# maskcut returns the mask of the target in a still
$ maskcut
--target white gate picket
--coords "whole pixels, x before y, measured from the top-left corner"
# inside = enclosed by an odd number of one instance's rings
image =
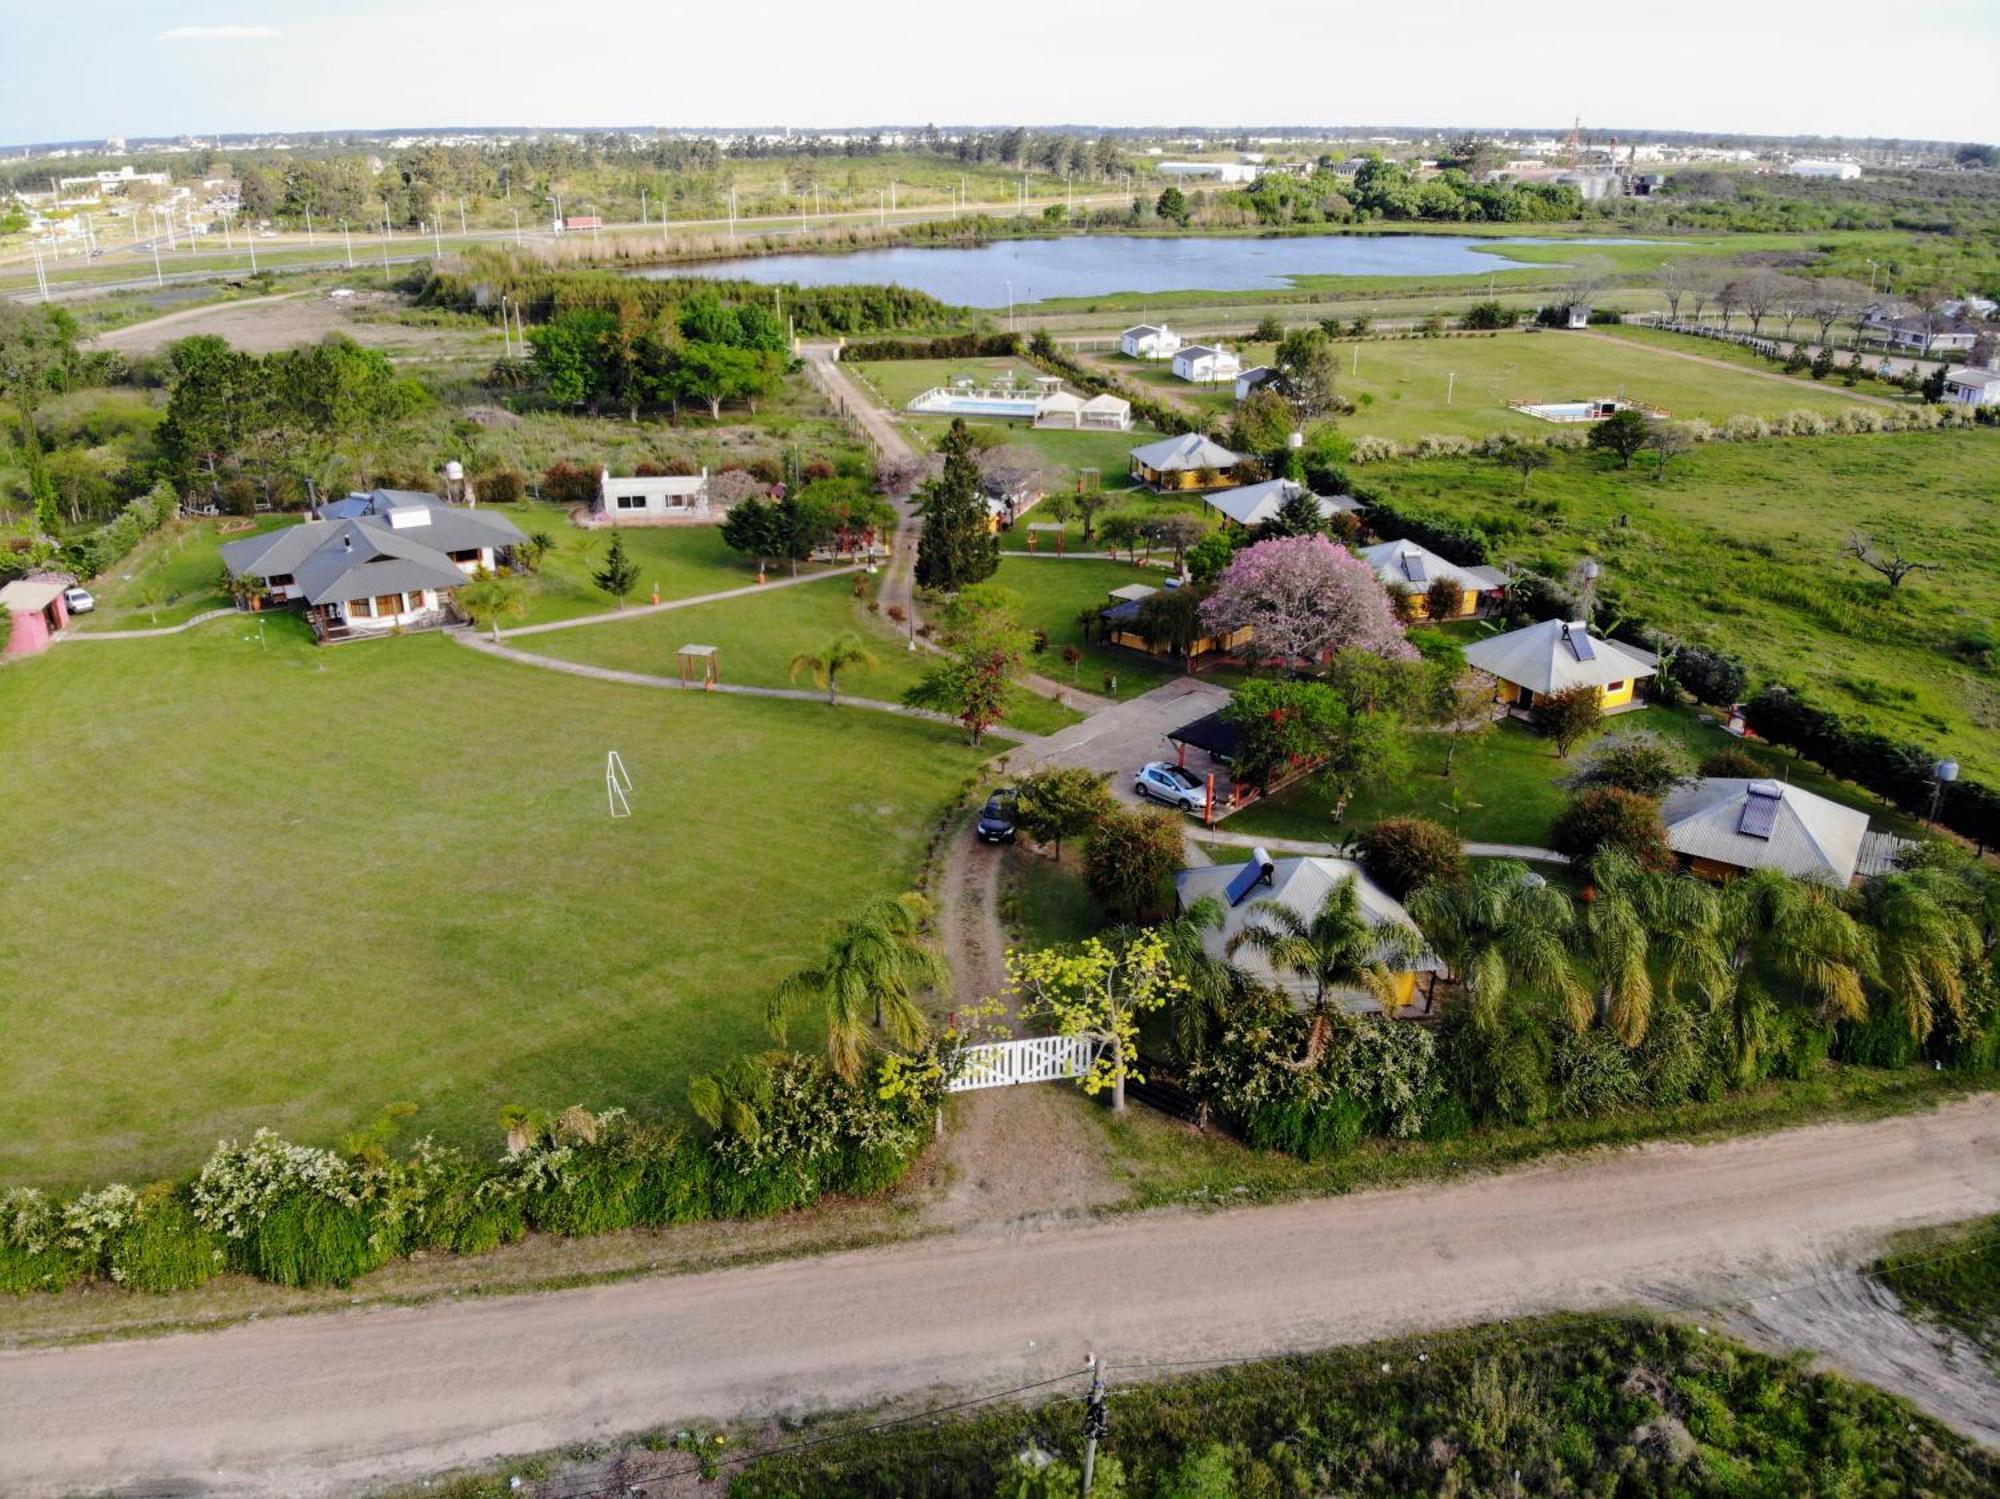
[[[965,1048],[957,1075],[948,1086],[948,1091],[957,1092],[1035,1082],[1078,1078],[1087,1073],[1094,1059],[1097,1043],[1092,1038],[1049,1036],[978,1045]]]

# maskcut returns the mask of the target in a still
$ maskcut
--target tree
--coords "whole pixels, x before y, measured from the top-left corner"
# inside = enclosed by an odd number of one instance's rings
[[[1610,453],[1619,458],[1622,468],[1630,470],[1633,459],[1647,444],[1651,436],[1649,419],[1637,410],[1628,408],[1617,412],[1593,426],[1587,440],[1590,447]]]
[[[1277,389],[1307,421],[1323,418],[1351,409],[1338,392],[1339,351],[1331,338],[1317,327],[1296,329],[1279,342],[1273,356]]]
[[[1182,658],[1184,666],[1192,671],[1192,653],[1196,644],[1207,636],[1200,616],[1204,593],[1192,587],[1158,591],[1142,600],[1134,620],[1136,632],[1151,645],[1169,650]]]
[[[40,473],[41,445],[35,416],[43,399],[67,386],[76,374],[75,321],[64,309],[50,306],[33,307],[10,301],[0,302],[0,393],[15,410],[31,491]]]
[[[1603,718],[1600,688],[1585,684],[1537,696],[1529,709],[1530,724],[1540,733],[1554,741],[1558,758],[1566,758],[1573,747],[1597,729]]]
[[[981,742],[984,732],[1006,714],[1013,675],[1018,669],[1024,647],[1017,638],[998,634],[968,640],[954,648],[945,661],[930,670],[903,695],[907,705],[948,715],[963,724],[974,746]]]
[[[1892,589],[1899,589],[1909,575],[1918,571],[1937,571],[1938,564],[1905,558],[1898,543],[1892,541],[1885,555],[1864,532],[1854,531],[1842,550],[1843,555],[1851,556],[1886,579]]]
[[[1695,445],[1694,438],[1685,425],[1656,419],[1649,422],[1645,446],[1657,453],[1657,463],[1653,477],[1656,482],[1663,480],[1670,459],[1691,451]]]
[[[1570,1014],[1588,1014],[1589,1000],[1570,964],[1568,944],[1576,919],[1571,898],[1516,860],[1479,860],[1463,882],[1425,885],[1412,894],[1408,910],[1434,952],[1448,965],[1456,985],[1466,997],[1474,1023],[1488,1034],[1500,1029],[1504,1000],[1517,989],[1533,989],[1556,999]]]
[[[1622,851],[1606,848],[1593,861],[1589,870],[1595,893],[1584,920],[1584,941],[1596,987],[1596,1020],[1611,1028],[1627,1048],[1645,1039],[1657,994],[1679,999],[1686,990],[1713,1003],[1728,985],[1727,951],[1723,941],[1721,899],[1715,887],[1687,875],[1647,868]]]
[[[1874,876],[1862,888],[1858,917],[1874,933],[1879,990],[1895,1008],[1914,1041],[1923,1042],[1941,1019],[1964,1020],[1973,989],[1967,978],[1978,973],[1985,948],[1971,886],[1941,868],[1922,868]]]
[[[1446,751],[1443,773],[1447,778],[1451,776],[1456,753],[1464,741],[1491,733],[1496,724],[1497,680],[1489,674],[1472,667],[1435,677],[1430,716],[1438,731],[1444,735]]]
[[[1182,820],[1178,814],[1155,807],[1129,812],[1113,810],[1101,816],[1087,837],[1084,860],[1084,883],[1095,901],[1108,912],[1137,919],[1160,906],[1163,888],[1183,862]]]
[[[1835,278],[1813,278],[1808,284],[1811,290],[1806,300],[1804,313],[1818,328],[1817,344],[1830,353],[1832,341],[1831,330],[1834,324],[1843,318],[1851,317],[1866,296],[1862,288],[1853,283]]]
[[[604,565],[593,573],[593,579],[597,585],[616,599],[619,609],[638,583],[639,568],[626,551],[621,534],[614,530],[610,546],[606,555]]]
[[[1191,218],[1191,211],[1187,198],[1177,186],[1169,186],[1159,194],[1155,204],[1155,212],[1160,218],[1171,222],[1182,228],[1186,228]]]
[[[1264,383],[1235,407],[1231,417],[1229,445],[1241,452],[1257,454],[1273,454],[1283,450],[1291,433],[1301,427],[1302,417],[1289,399],[1270,383]]]
[[[1124,1110],[1127,1081],[1145,1081],[1130,1065],[1137,1052],[1140,1018],[1168,1003],[1184,985],[1174,969],[1165,937],[1160,932],[1143,930],[1089,938],[1073,946],[1010,951],[1005,959],[1008,976],[1023,1013],[1050,1023],[1058,1035],[1090,1038],[1100,1042],[1090,1069],[1078,1081],[1087,1095],[1110,1089],[1114,1113]]]
[[[725,545],[741,554],[755,557],[759,574],[763,573],[768,559],[777,554],[782,544],[778,512],[774,503],[753,497],[731,504],[724,518],[720,533]]]
[[[1178,513],[1142,516],[1139,532],[1149,546],[1167,551],[1172,555],[1176,572],[1185,576],[1187,556],[1191,548],[1211,534],[1211,526],[1201,517]]]
[[[1431,580],[1423,595],[1425,617],[1433,621],[1449,620],[1458,616],[1463,609],[1464,587],[1460,581],[1448,576],[1440,576]]]
[[[1527,495],[1533,473],[1552,464],[1553,458],[1544,444],[1507,436],[1492,453],[1494,461],[1520,474],[1520,494]]]
[[[1185,559],[1189,577],[1193,583],[1202,585],[1215,583],[1237,551],[1235,541],[1227,531],[1218,529],[1211,531],[1199,541],[1189,548]]]
[[[529,603],[526,585],[517,577],[504,577],[483,571],[458,592],[458,605],[476,628],[491,628],[493,641],[500,640],[500,627],[503,620],[518,620],[527,614]]]
[[[791,660],[789,676],[795,681],[802,674],[809,675],[819,689],[826,692],[829,705],[838,702],[838,683],[842,674],[852,670],[874,670],[880,663],[854,632],[842,632],[816,650],[798,654]]]
[[[1740,1078],[1752,1076],[1769,1040],[1773,1016],[1783,996],[1772,989],[1773,980],[1809,1006],[1820,1019],[1860,1020],[1866,1016],[1866,981],[1876,962],[1871,935],[1845,907],[1844,894],[1825,884],[1766,868],[1750,870],[1723,888],[1721,934],[1729,953],[1730,982],[1717,1004],[1727,1012],[1731,1043]]]
[[[1095,772],[1084,767],[1049,765],[1022,776],[1016,786],[1016,824],[1038,843],[1051,843],[1056,861],[1060,864],[1063,839],[1084,837],[1118,806],[1109,788],[1109,772]]]
[[[1760,336],[1762,320],[1770,314],[1784,296],[1785,277],[1776,272],[1761,269],[1753,271],[1740,280],[1741,303],[1750,318],[1752,335]]]
[[[943,456],[942,471],[920,491],[918,506],[924,520],[915,569],[917,586],[949,592],[991,577],[999,566],[998,537],[992,533],[971,431],[963,419],[955,418],[939,446]]]
[[[1570,789],[1579,791],[1596,786],[1607,786],[1657,799],[1693,779],[1687,752],[1678,744],[1651,730],[1637,729],[1610,733],[1594,743],[1563,783]]]
[[[1414,891],[1428,884],[1456,882],[1465,874],[1465,861],[1457,835],[1442,825],[1418,816],[1381,819],[1363,832],[1357,841],[1362,863],[1377,883],[1400,900],[1406,900]]]
[[[1304,915],[1280,901],[1264,899],[1250,905],[1250,920],[1229,939],[1225,951],[1231,959],[1246,948],[1263,956],[1273,967],[1298,979],[1305,988],[1305,1009],[1310,1021],[1305,1055],[1287,1066],[1299,1071],[1317,1067],[1343,1008],[1342,996],[1358,988],[1373,996],[1387,1015],[1397,1007],[1393,976],[1413,962],[1422,944],[1417,932],[1395,924],[1375,925],[1361,909],[1358,878],[1351,875],[1340,879],[1326,894],[1318,910]]]
[[[1594,786],[1577,793],[1557,816],[1550,827],[1550,847],[1579,865],[1587,865],[1609,848],[1627,855],[1642,868],[1660,869],[1670,867],[1672,862],[1657,802],[1651,798],[1615,787]]]
[[[1313,668],[1322,665],[1335,651],[1352,647],[1401,661],[1415,658],[1372,567],[1322,536],[1263,540],[1237,553],[1222,574],[1214,594],[1202,604],[1203,619],[1214,633],[1225,636],[1246,628],[1254,630],[1254,651],[1261,659]]]
[[[921,1044],[929,1027],[915,996],[924,989],[949,984],[950,967],[928,942],[929,904],[920,894],[908,893],[895,897],[878,897],[836,929],[817,963],[792,973],[778,986],[767,1006],[767,1022],[779,1042],[784,1043],[790,1020],[809,1003],[824,1008],[829,1062],[836,1074],[851,1084],[858,1080],[865,1055],[873,1044],[870,1023],[906,1051]]]

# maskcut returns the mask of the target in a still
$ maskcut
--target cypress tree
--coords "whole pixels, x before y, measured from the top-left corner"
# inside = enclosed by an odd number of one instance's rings
[[[962,419],[955,419],[940,446],[944,461],[941,474],[920,491],[919,506],[924,522],[915,568],[915,581],[919,587],[951,592],[991,577],[999,566],[999,539],[990,529],[979,467],[974,457],[972,435]]]

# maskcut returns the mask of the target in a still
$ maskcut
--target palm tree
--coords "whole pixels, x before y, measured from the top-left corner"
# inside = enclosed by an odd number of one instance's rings
[[[1155,929],[1165,940],[1170,968],[1182,982],[1169,997],[1169,1022],[1172,1028],[1175,1054],[1185,1063],[1199,1059],[1220,1030],[1231,1001],[1241,992],[1240,974],[1226,962],[1209,954],[1206,935],[1224,925],[1225,908],[1212,897],[1203,897],[1171,921]]]
[[[1982,931],[1973,907],[1978,895],[1970,885],[1940,870],[1929,868],[1881,875],[1868,881],[1861,891],[1860,918],[1874,933],[1880,986],[1901,1014],[1914,1040],[1924,1041],[1943,1011],[1962,1019],[1967,1001],[1966,974],[1983,956]]]
[[[1479,861],[1466,879],[1458,883],[1425,885],[1411,896],[1408,909],[1432,948],[1445,962],[1468,1001],[1474,1022],[1489,1032],[1499,1027],[1502,1002],[1516,984],[1534,987],[1554,997],[1578,1026],[1589,1023],[1591,998],[1575,976],[1567,947],[1576,921],[1570,898],[1516,860]]]
[[[837,702],[838,679],[845,670],[872,670],[880,664],[855,633],[845,632],[833,638],[817,651],[799,653],[791,662],[789,676],[794,681],[802,674],[809,674],[817,687],[826,692],[829,705]]]
[[[1715,888],[1686,875],[1645,869],[1621,850],[1605,850],[1592,863],[1590,873],[1596,896],[1584,921],[1583,937],[1596,982],[1596,1020],[1613,1028],[1627,1047],[1639,1044],[1648,1029],[1659,974],[1658,991],[1671,998],[1690,987],[1712,1000],[1729,986],[1728,956],[1722,937],[1722,902]]]
[[[491,628],[493,641],[499,642],[501,622],[506,619],[519,619],[528,612],[528,599],[524,585],[518,578],[501,576],[482,571],[466,586],[458,591],[458,605],[476,627]]]
[[[1746,1069],[1763,1042],[1765,1027],[1778,998],[1766,985],[1767,976],[1786,982],[1813,1005],[1821,1019],[1860,1019],[1866,1016],[1865,980],[1876,969],[1873,937],[1846,908],[1844,893],[1827,884],[1766,868],[1749,872],[1725,887],[1721,902],[1721,936],[1728,953],[1729,983],[1718,998],[1729,1006],[1732,1043],[1739,1069]]]
[[[1296,976],[1311,987],[1306,1009],[1311,1019],[1306,1054],[1294,1067],[1301,1071],[1316,1066],[1332,1033],[1341,991],[1362,988],[1373,994],[1387,1014],[1396,1007],[1392,966],[1409,962],[1418,944],[1415,933],[1372,925],[1361,912],[1357,879],[1348,875],[1330,889],[1317,912],[1306,917],[1284,903],[1261,899],[1249,908],[1259,921],[1242,927],[1225,945],[1230,958],[1246,947],[1261,954],[1275,967]]]
[[[947,963],[928,943],[929,904],[921,895],[876,898],[836,930],[817,964],[794,973],[779,985],[767,1007],[767,1024],[782,1044],[791,1018],[810,1003],[823,1006],[827,1025],[829,1061],[834,1071],[850,1084],[858,1079],[865,1054],[871,1046],[870,1023],[898,1046],[910,1049],[922,1043],[929,1026],[914,996],[924,988],[945,986],[951,977]]]

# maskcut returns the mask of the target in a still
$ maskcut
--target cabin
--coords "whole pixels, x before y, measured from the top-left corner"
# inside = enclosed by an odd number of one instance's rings
[[[1944,378],[1944,401],[1973,407],[2000,406],[2000,368],[1956,366],[1947,369]]]
[[[457,624],[456,592],[474,575],[509,565],[524,535],[511,521],[493,512],[451,505],[421,492],[379,490],[330,503],[303,523],[224,544],[220,553],[230,578],[260,584],[261,595],[248,595],[252,609],[270,603],[301,606],[321,643]]]
[[[1843,888],[1855,880],[1870,833],[1868,815],[1801,788],[1766,779],[1706,778],[1668,794],[1660,808],[1669,846],[1690,873],[1722,882],[1751,869],[1769,868]]]
[[[1182,346],[1182,338],[1165,324],[1157,325],[1140,325],[1124,330],[1120,336],[1120,351],[1130,358],[1149,360],[1170,359]]]
[[[1241,358],[1233,352],[1220,347],[1203,345],[1185,345],[1172,356],[1171,370],[1176,377],[1192,383],[1216,384],[1233,382],[1243,372]]]
[[[1131,475],[1138,482],[1159,492],[1202,491],[1235,486],[1241,482],[1235,472],[1244,461],[1244,457],[1195,432],[1165,439],[1131,450]]]
[[[1384,942],[1377,959],[1391,964],[1391,1012],[1429,1001],[1436,979],[1446,973],[1445,964],[1423,948],[1423,935],[1400,902],[1372,882],[1356,862],[1334,857],[1298,857],[1275,859],[1258,847],[1247,864],[1217,864],[1184,869],[1175,876],[1176,897],[1182,912],[1207,897],[1223,907],[1222,925],[1204,930],[1202,941],[1211,958],[1231,963],[1255,982],[1287,994],[1302,1010],[1316,999],[1312,980],[1272,964],[1268,957],[1247,945],[1229,957],[1229,942],[1247,928],[1266,924],[1256,906],[1268,901],[1309,920],[1317,915],[1341,884],[1353,882],[1362,919],[1371,927],[1403,940]],[[1384,1005],[1372,991],[1358,986],[1336,990],[1332,997],[1341,1009],[1352,1014],[1382,1013]],[[1412,958],[1399,949],[1416,946],[1420,953]]]
[[[1099,637],[1104,643],[1130,650],[1157,660],[1185,660],[1191,669],[1204,658],[1233,652],[1248,644],[1254,633],[1248,626],[1223,635],[1202,635],[1193,640],[1184,652],[1169,642],[1150,639],[1139,627],[1146,600],[1163,591],[1149,584],[1133,583],[1111,591],[1108,603],[1098,610]]]
[[[1276,479],[1242,486],[1204,496],[1204,503],[1223,518],[1225,525],[1252,529],[1275,519],[1286,505],[1307,492],[1305,486],[1291,479]],[[1360,502],[1348,496],[1314,496],[1321,520],[1329,520],[1338,515],[1357,515],[1362,508]]]
[[[694,475],[652,475],[613,477],[607,468],[600,468],[599,492],[590,512],[589,523],[594,526],[653,525],[721,521],[725,512],[711,509],[710,478],[706,467]]]
[[[1620,713],[1641,706],[1636,692],[1638,681],[1657,674],[1657,656],[1640,648],[1593,635],[1584,621],[1551,620],[1471,643],[1462,651],[1467,664],[1498,679],[1497,699],[1515,713],[1525,713],[1539,697],[1586,685],[1598,688],[1604,713]]]
[[[1510,576],[1493,567],[1462,567],[1410,540],[1391,540],[1357,550],[1355,554],[1370,565],[1385,587],[1395,596],[1405,617],[1414,620],[1447,620],[1479,617],[1493,613],[1504,603]],[[1433,613],[1431,591],[1441,578],[1454,583],[1459,591],[1456,605],[1449,612]]]
[[[40,652],[52,644],[69,619],[62,581],[42,578],[23,578],[11,581],[0,588],[0,605],[11,617],[11,630],[4,650],[7,655],[24,655]]]
[[[1243,370],[1236,378],[1234,386],[1234,399],[1239,402],[1246,400],[1259,389],[1275,380],[1279,374],[1275,367],[1264,365],[1258,365]]]

